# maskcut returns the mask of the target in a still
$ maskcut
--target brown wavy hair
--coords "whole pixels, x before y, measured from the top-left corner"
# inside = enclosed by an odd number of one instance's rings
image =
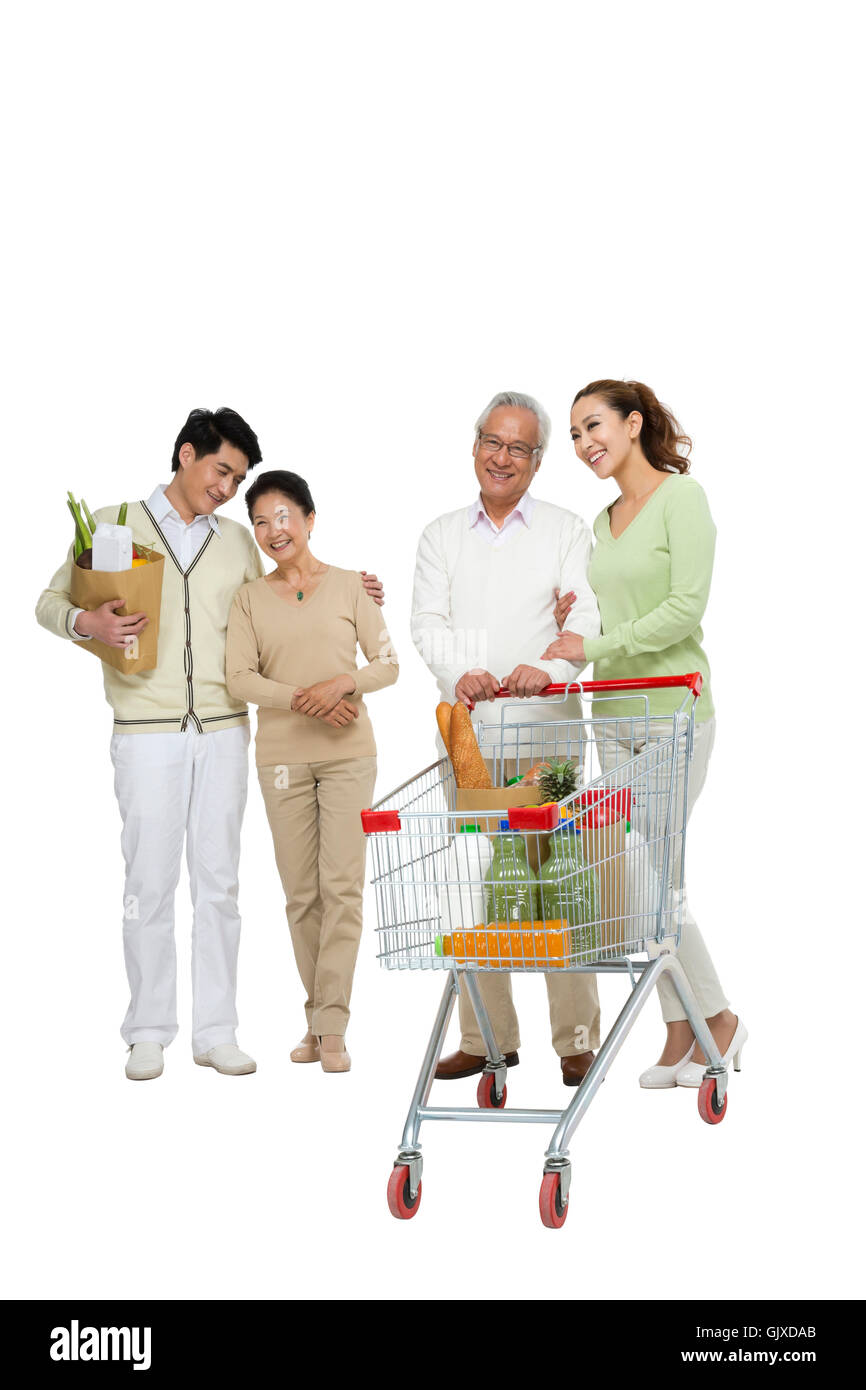
[[[660,402],[650,387],[641,382],[610,379],[600,379],[585,386],[575,396],[572,408],[581,398],[598,395],[625,420],[631,412],[637,411],[642,417],[642,425],[639,438],[642,449],[651,466],[659,471],[686,474],[689,470],[688,455],[692,447],[692,440],[682,430],[671,410]]]

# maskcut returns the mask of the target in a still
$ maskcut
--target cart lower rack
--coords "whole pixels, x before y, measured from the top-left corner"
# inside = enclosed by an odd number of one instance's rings
[[[388,1186],[388,1207],[397,1218],[411,1219],[419,1209],[423,1160],[419,1138],[421,1123],[433,1120],[547,1124],[554,1128],[545,1156],[539,1202],[545,1226],[561,1228],[567,1216],[571,1173],[568,1141],[583,1118],[639,1012],[663,974],[668,974],[708,1063],[698,1095],[699,1114],[709,1124],[719,1124],[727,1109],[727,1072],[676,954],[682,922],[688,771],[701,678],[699,673],[653,681],[589,682],[547,687],[544,718],[511,722],[521,705],[504,691],[499,720],[476,726],[479,745],[497,781],[511,782],[541,760],[571,763],[575,788],[559,802],[538,805],[539,792],[523,783],[480,793],[458,790],[448,758],[429,767],[361,815],[370,845],[378,922],[379,958],[386,968],[440,970],[447,976]],[[493,1032],[478,984],[481,974],[503,972],[622,973],[629,978],[631,993],[570,1104],[563,1110],[507,1109],[506,1063]],[[487,1052],[475,1108],[430,1106],[430,1093],[456,998],[466,990]],[[663,687],[685,690],[680,707],[663,718],[650,714],[647,691]],[[592,697],[591,714],[585,714],[580,698]]]

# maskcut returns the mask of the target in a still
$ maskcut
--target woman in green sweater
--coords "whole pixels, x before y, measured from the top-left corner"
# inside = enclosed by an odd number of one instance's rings
[[[709,595],[716,532],[702,487],[687,475],[690,442],[670,412],[644,383],[605,379],[590,383],[576,395],[571,412],[571,434],[577,456],[599,479],[614,478],[621,495],[594,520],[595,543],[588,576],[597,597],[602,620],[602,636],[590,639],[565,630],[542,655],[542,659],[564,658],[575,663],[593,662],[595,679],[606,680],[678,675],[697,670],[703,674],[703,688],[695,713],[694,758],[689,768],[688,815],[704,783],[715,731],[709,664],[702,647],[701,621]],[[725,1061],[739,1067],[739,1054],[747,1035],[744,1026],[731,1011],[698,928],[684,900],[679,958]],[[664,976],[658,987],[668,1038],[657,1063],[641,1075],[639,1084],[648,1089],[701,1085],[705,1063],[671,981]],[[682,692],[674,689],[650,692],[650,741],[670,736],[670,722],[653,725],[652,717],[670,716],[679,705]],[[644,748],[642,739],[623,740],[612,763],[626,761]],[[562,628],[575,597],[571,593],[557,598],[556,619]],[[616,714],[643,713],[644,706],[625,709],[617,702]]]

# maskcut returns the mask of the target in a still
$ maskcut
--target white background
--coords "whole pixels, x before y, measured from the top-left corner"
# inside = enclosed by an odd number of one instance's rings
[[[863,801],[858,762],[860,521],[862,297],[855,8],[846,4],[436,4],[98,4],[31,4],[10,20],[3,78],[6,524],[5,849],[2,1081],[5,1291],[11,1297],[473,1297],[849,1297],[864,1292],[857,1232],[863,1085],[858,1046]],[[270,840],[254,777],[243,838],[240,1041],[260,1062],[256,1077],[233,1080],[191,1065],[188,970],[181,969],[180,1033],[158,1084],[130,1086],[123,1075],[119,825],[108,757],[110,718],[94,660],[35,627],[33,605],[70,541],[66,488],[96,506],[144,496],[168,476],[172,441],[191,406],[232,405],[257,429],[267,465],[302,472],[318,502],[317,555],[385,576],[388,620],[402,663],[399,685],[368,700],[380,744],[380,794],[433,759],[435,687],[408,639],[413,549],[423,523],[472,499],[471,422],[495,390],[528,390],[548,405],[555,432],[534,491],[591,519],[613,494],[578,468],[567,435],[570,400],[589,378],[638,376],[670,403],[695,441],[694,474],[707,490],[720,538],[705,631],[718,713],[717,749],[689,837],[690,897],[728,991],[751,1033],[723,1126],[701,1124],[692,1092],[642,1093],[635,1079],[661,1045],[655,1004],[646,1010],[573,1142],[573,1209],[559,1234],[540,1227],[537,1199],[545,1129],[428,1126],[422,1210],[407,1224],[389,1217],[384,1192],[442,978],[380,971],[370,902],[353,1003],[348,1077],[287,1062],[304,1021]],[[513,1105],[565,1104],[538,978],[516,980],[524,1043],[508,1092]],[[177,895],[180,961],[188,960],[189,913],[185,879]],[[620,1007],[622,985],[602,981],[605,1020]],[[470,1103],[473,1080],[447,1093]]]

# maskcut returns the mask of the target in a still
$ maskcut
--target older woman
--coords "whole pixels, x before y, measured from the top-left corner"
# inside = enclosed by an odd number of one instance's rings
[[[563,658],[578,663],[592,660],[596,679],[620,679],[672,675],[699,670],[705,682],[697,705],[693,757],[688,780],[688,815],[703,785],[714,740],[715,716],[701,626],[712,574],[715,529],[701,484],[687,476],[690,441],[650,388],[641,382],[605,379],[588,384],[576,395],[571,411],[571,435],[578,458],[597,478],[614,480],[620,495],[600,512],[594,524],[595,543],[588,574],[602,617],[602,636],[584,639],[583,634],[566,631],[543,652],[544,659]],[[739,1069],[739,1055],[748,1033],[730,1009],[699,928],[684,902],[679,957],[724,1060]],[[700,1085],[706,1063],[671,982],[664,977],[658,986],[668,1037],[658,1062],[640,1076],[640,1085],[650,1089]],[[651,692],[649,740],[671,737],[668,717],[679,703],[680,690]],[[624,762],[642,751],[645,743],[625,738],[613,749],[607,740],[601,754],[606,767]],[[574,597],[562,594],[554,611],[562,627]],[[617,714],[636,713],[617,701]]]
[[[371,804],[376,772],[376,745],[362,696],[394,683],[399,671],[377,605],[365,591],[360,574],[318,561],[309,546],[317,516],[307,483],[295,473],[276,470],[261,475],[245,495],[256,543],[277,568],[240,589],[233,603],[227,633],[226,680],[232,695],[259,705],[256,762],[283,887],[296,962],[306,993],[306,1035],[290,1055],[294,1062],[320,1061],[325,1072],[348,1071],[351,1064],[344,1042],[362,919],[365,844],[359,812]],[[359,671],[355,662],[358,644],[369,662]]]

